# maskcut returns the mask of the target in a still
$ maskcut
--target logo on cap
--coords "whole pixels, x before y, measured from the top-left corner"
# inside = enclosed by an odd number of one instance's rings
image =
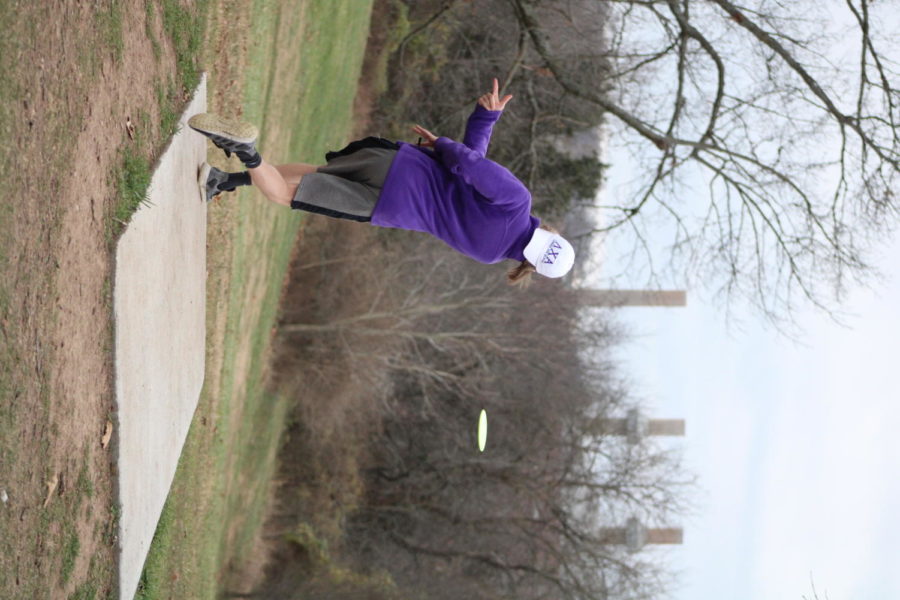
[[[542,261],[545,264],[554,264],[557,257],[562,248],[558,241],[553,240],[544,255]]]

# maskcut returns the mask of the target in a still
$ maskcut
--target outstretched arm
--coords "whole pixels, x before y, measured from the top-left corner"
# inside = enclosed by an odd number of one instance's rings
[[[467,147],[476,152],[481,156],[485,156],[490,140],[493,125],[500,117],[506,105],[513,95],[506,95],[502,99],[499,95],[499,84],[497,78],[493,78],[493,91],[480,97],[474,111],[469,117],[463,142]]]

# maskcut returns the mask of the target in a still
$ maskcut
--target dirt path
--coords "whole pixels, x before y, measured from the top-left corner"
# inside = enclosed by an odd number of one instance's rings
[[[160,133],[155,125],[159,120],[160,82],[167,82],[174,67],[174,54],[164,34],[160,16],[140,1],[87,3],[72,0],[59,3],[17,3],[3,15],[7,29],[21,34],[6,42],[9,97],[4,96],[4,137],[7,141],[2,176],[5,209],[0,232],[0,370],[4,403],[0,423],[0,486],[9,498],[0,508],[0,597],[67,597],[79,588],[107,598],[114,584],[117,511],[114,506],[116,434],[105,447],[102,443],[108,422],[114,422],[111,307],[111,218],[117,199],[121,151],[129,146],[158,147]],[[124,125],[128,116],[139,127],[133,140]]]

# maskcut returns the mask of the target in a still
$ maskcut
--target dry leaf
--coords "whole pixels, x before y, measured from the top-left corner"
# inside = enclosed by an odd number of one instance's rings
[[[101,447],[105,449],[108,445],[111,438],[112,433],[113,429],[113,425],[111,421],[107,421],[104,433],[101,440]]]
[[[59,479],[57,474],[54,474],[51,479],[47,483],[48,491],[47,496],[43,505],[46,509],[50,501],[54,492],[55,492],[58,485]]]

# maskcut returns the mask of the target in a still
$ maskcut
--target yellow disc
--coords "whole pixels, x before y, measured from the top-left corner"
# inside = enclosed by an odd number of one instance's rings
[[[478,440],[479,450],[483,452],[485,447],[487,435],[487,420],[486,411],[483,409],[480,414],[479,422],[478,427]]]

